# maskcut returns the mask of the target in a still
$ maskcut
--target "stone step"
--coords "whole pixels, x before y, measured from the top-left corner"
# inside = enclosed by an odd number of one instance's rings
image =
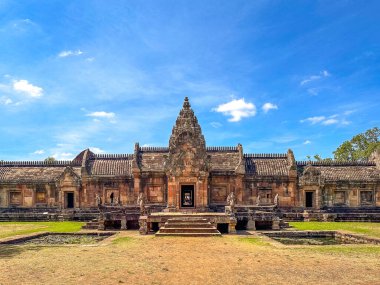
[[[172,218],[168,219],[164,226],[160,228],[160,229],[156,234],[156,236],[195,236],[193,237],[202,236],[221,236],[220,232],[216,228],[216,227],[212,225],[208,219],[191,217],[183,217],[179,218]]]
[[[208,223],[165,223],[165,227],[178,228],[190,228],[188,227],[195,228],[213,228],[214,226],[212,224]]]
[[[82,226],[82,229],[98,229],[99,225],[99,222],[97,220],[93,220],[86,223],[86,224]]]
[[[161,233],[219,233],[219,231],[215,228],[171,228],[163,227],[158,231]]]
[[[168,219],[167,222],[170,223],[206,223],[210,222],[206,219],[196,219],[192,218],[188,219],[184,218],[174,218],[176,219],[172,218],[174,219]]]
[[[160,233],[160,231],[156,233],[155,236],[160,237],[169,236],[186,237],[210,237],[221,236],[221,234],[220,232],[216,233]]]

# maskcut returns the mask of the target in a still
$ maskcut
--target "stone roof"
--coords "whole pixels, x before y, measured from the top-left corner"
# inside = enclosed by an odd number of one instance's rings
[[[129,177],[132,176],[132,167],[133,155],[129,154],[99,154],[91,156],[87,165],[87,170],[89,175],[96,176],[125,176]]]
[[[0,162],[0,182],[13,183],[44,183],[57,181],[64,171],[67,166],[71,166],[76,174],[80,177],[80,167],[76,166],[76,164],[71,161],[57,161],[53,162],[35,161],[20,161],[16,162]]]
[[[288,176],[289,170],[288,158],[286,154],[245,154],[245,164],[246,174],[256,176]]]
[[[311,167],[318,172],[322,180],[327,181],[361,181],[380,180],[380,171],[376,167],[375,163],[366,161],[362,162],[326,161],[316,162],[297,162],[298,172],[299,170],[299,175],[303,176],[303,172],[307,167]]]
[[[211,167],[212,165],[211,171],[235,171],[235,170],[238,165],[240,160],[239,154],[238,150],[234,151],[233,148],[229,149],[221,150],[215,150],[212,148],[208,148],[207,150],[207,154],[210,155],[211,159]]]

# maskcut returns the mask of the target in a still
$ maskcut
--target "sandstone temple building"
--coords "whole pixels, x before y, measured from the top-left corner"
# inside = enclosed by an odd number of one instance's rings
[[[130,209],[131,220],[139,218],[138,197],[142,193],[145,205],[153,212],[204,212],[224,212],[229,194],[233,192],[236,202],[236,212],[252,213],[254,210],[275,206],[277,210],[293,218],[306,211],[310,213],[346,213],[346,217],[353,213],[360,216],[364,213],[378,213],[380,208],[380,153],[374,153],[369,161],[361,162],[351,162],[331,161],[327,162],[297,161],[291,149],[283,153],[259,154],[245,154],[242,145],[217,147],[207,146],[199,124],[187,98],[185,98],[166,147],[141,147],[136,143],[132,154],[96,154],[87,149],[78,154],[73,161],[0,161],[0,212],[9,217],[34,213],[52,213],[78,215],[78,213],[96,213],[100,206],[105,207]]]

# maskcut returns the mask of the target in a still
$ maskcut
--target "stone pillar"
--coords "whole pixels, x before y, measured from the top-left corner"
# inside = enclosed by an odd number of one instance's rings
[[[124,216],[121,220],[121,230],[126,230],[127,228],[127,221],[125,217]]]
[[[136,205],[137,201],[137,197],[138,197],[141,190],[141,177],[140,173],[135,172],[134,175],[134,202]]]
[[[247,226],[247,230],[256,230],[255,224],[255,220],[254,220],[250,218],[248,221]]]
[[[277,219],[272,220],[272,230],[280,230],[280,221],[277,217]]]
[[[236,229],[235,229],[237,222],[236,218],[235,217],[231,217],[229,223],[228,230],[229,234],[236,234]]]
[[[144,235],[148,234],[149,231],[147,219],[149,218],[146,216],[140,216],[139,221],[139,226],[140,226],[139,230],[140,234]]]

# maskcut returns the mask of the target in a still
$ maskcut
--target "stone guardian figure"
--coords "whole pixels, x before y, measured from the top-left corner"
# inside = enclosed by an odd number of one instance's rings
[[[260,196],[258,193],[256,200],[256,206],[259,206],[260,204]]]
[[[138,197],[137,202],[140,208],[140,214],[143,215],[146,213],[145,206],[145,197],[143,192],[142,192],[140,193],[139,193]]]
[[[101,199],[99,195],[97,193],[95,198],[96,200],[96,205],[99,206],[101,205]]]
[[[226,213],[233,214],[234,212],[234,210],[236,202],[236,196],[234,192],[231,192],[227,197],[226,201],[227,201],[228,206],[226,208]]]
[[[277,193],[274,198],[274,205],[277,207],[279,203],[279,196]]]

